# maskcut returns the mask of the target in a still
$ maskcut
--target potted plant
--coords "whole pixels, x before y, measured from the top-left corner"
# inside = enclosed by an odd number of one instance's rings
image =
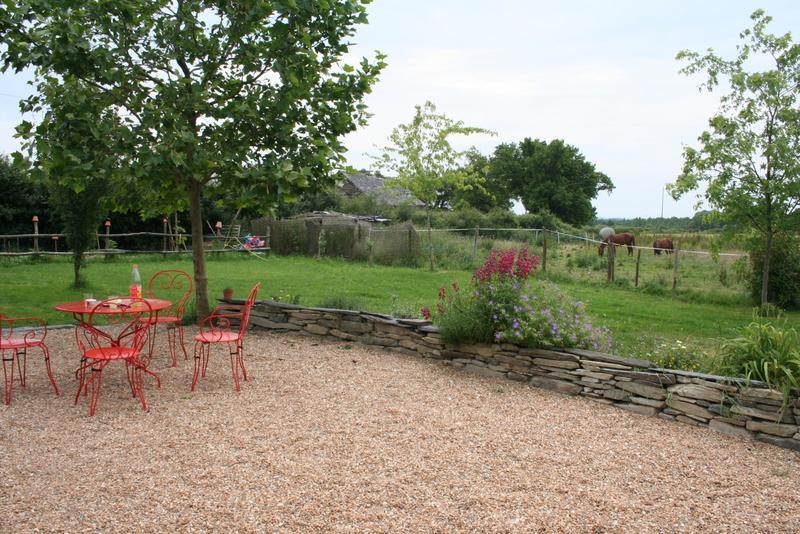
[[[223,289],[223,298],[226,300],[230,300],[233,298],[234,292],[233,288],[229,287],[227,287]]]

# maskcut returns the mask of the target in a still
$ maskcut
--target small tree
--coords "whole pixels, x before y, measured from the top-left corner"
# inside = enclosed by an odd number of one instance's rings
[[[395,176],[388,184],[406,188],[417,199],[425,205],[430,254],[430,269],[434,270],[434,257],[431,227],[431,212],[443,191],[465,189],[480,187],[478,176],[465,170],[466,157],[469,151],[458,151],[449,143],[452,135],[489,134],[494,136],[494,132],[480,128],[465,126],[462,121],[455,121],[442,114],[437,114],[435,105],[428,100],[423,106],[415,105],[415,115],[410,123],[396,126],[389,137],[390,144],[381,149],[381,154],[374,157],[377,165]]]
[[[680,71],[688,75],[703,71],[708,78],[699,88],[710,91],[717,87],[721,77],[731,86],[729,92],[722,97],[720,110],[709,121],[709,128],[699,136],[700,148],[684,148],[684,168],[671,190],[675,199],[706,182],[704,197],[712,208],[730,223],[752,226],[761,237],[763,253],[761,267],[761,305],[767,304],[769,296],[769,275],[774,243],[779,235],[798,230],[800,220],[797,215],[800,201],[800,111],[798,107],[800,90],[800,45],[793,42],[790,33],[779,37],[765,32],[771,19],[761,9],[752,14],[753,28],[742,31],[737,56],[730,60],[720,57],[711,50],[702,55],[689,51],[681,51],[676,57],[689,63]],[[745,68],[752,59],[771,62],[773,67],[762,71],[749,71]]]
[[[365,122],[367,115],[363,101],[384,65],[382,54],[353,66],[344,62],[356,25],[367,22],[366,0],[297,1],[293,0],[194,0],[152,1],[148,0],[57,2],[50,0],[7,2],[0,11],[1,69],[36,69],[37,93],[22,103],[22,111],[42,111],[52,107],[49,80],[77,80],[103,98],[104,107],[75,110],[79,120],[97,121],[103,112],[117,119],[107,146],[114,150],[120,171],[116,173],[114,187],[134,185],[139,189],[126,205],[147,215],[159,215],[188,207],[190,214],[197,313],[203,319],[209,311],[204,251],[202,198],[213,191],[251,191],[243,201],[267,213],[282,199],[296,198],[302,191],[333,182],[344,153],[340,138]],[[26,122],[18,130],[38,167],[47,164],[38,154],[45,131]],[[72,117],[62,116],[59,125],[67,129]],[[66,89],[79,87],[70,82]]]

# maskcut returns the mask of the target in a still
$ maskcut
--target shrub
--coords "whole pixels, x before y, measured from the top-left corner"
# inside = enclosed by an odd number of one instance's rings
[[[461,291],[454,282],[450,290],[441,287],[435,320],[441,329],[443,340],[448,343],[489,342],[508,342],[527,347],[546,346],[584,348],[598,350],[610,350],[611,336],[605,329],[593,327],[582,303],[572,300],[554,284],[546,281],[529,282],[528,278],[535,270],[539,260],[525,251],[508,250],[501,252],[493,250],[484,264],[473,276],[473,291]]]
[[[723,344],[719,368],[720,372],[757,380],[764,382],[771,388],[783,393],[784,399],[783,412],[792,389],[800,389],[800,336],[794,328],[782,326],[779,327],[757,319],[741,330],[739,336]]]
[[[319,307],[334,309],[358,311],[364,308],[363,301],[356,297],[344,294],[339,294],[337,295],[330,295],[326,297],[320,302]]]
[[[475,298],[467,291],[462,291],[454,281],[450,289],[440,288],[435,319],[440,328],[442,339],[449,344],[470,343],[491,342],[493,334],[493,326],[491,320],[491,310],[486,306],[486,302]]]
[[[770,264],[768,287],[768,301],[783,308],[790,309],[800,308],[800,246],[794,238],[776,238],[773,245],[773,253]],[[757,242],[750,249],[750,272],[749,283],[750,293],[754,303],[760,303],[761,296],[762,268],[764,249],[761,243]]]

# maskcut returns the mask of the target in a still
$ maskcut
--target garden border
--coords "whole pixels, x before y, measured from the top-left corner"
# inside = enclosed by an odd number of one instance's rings
[[[800,452],[800,398],[792,396],[782,414],[783,397],[780,392],[768,389],[765,384],[741,379],[654,367],[649,361],[578,349],[522,348],[508,343],[447,346],[442,340],[437,327],[425,320],[396,318],[378,313],[311,307],[266,300],[255,302],[250,318],[251,326],[279,332],[290,332],[328,337],[375,346],[415,356],[440,360],[445,364],[484,376],[508,379],[570,395],[576,395],[643,415],[705,427],[729,435],[758,440]],[[233,299],[221,302],[241,304],[243,300]]]

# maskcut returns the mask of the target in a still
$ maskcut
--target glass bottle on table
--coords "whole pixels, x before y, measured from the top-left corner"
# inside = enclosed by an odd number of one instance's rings
[[[142,289],[141,276],[137,264],[133,264],[132,267],[131,284],[129,287],[129,296],[132,298],[142,298]]]

